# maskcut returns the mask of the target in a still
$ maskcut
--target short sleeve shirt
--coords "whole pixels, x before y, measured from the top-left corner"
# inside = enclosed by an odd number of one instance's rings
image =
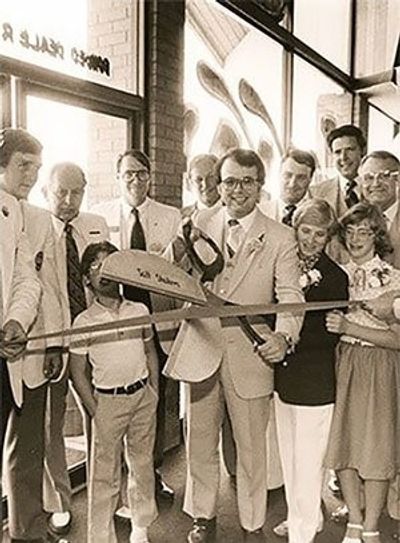
[[[146,324],[133,327],[121,328],[99,332],[88,332],[72,336],[69,352],[81,355],[87,355],[92,368],[92,379],[95,387],[110,388],[129,385],[148,376],[148,369],[144,342],[152,338],[152,325]],[[118,309],[107,308],[95,300],[87,309],[77,316],[73,324],[73,329],[104,323],[148,315],[149,311],[144,304],[123,300]]]

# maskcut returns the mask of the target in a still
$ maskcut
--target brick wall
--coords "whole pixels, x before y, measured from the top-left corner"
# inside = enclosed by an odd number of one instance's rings
[[[111,63],[111,78],[103,80],[103,83],[128,92],[136,92],[137,69],[136,58],[137,45],[136,14],[137,3],[130,0],[88,0],[88,50],[95,52],[109,59]],[[114,198],[120,193],[115,177],[115,165],[117,156],[127,148],[127,124],[125,120],[96,113],[88,113],[88,203],[89,207],[96,203]]]
[[[144,146],[150,157],[153,169],[153,180],[151,196],[162,202],[180,206],[182,195],[182,180],[185,164],[183,149],[184,130],[183,125],[183,58],[185,1],[145,0],[146,18],[146,75],[145,99],[147,104],[145,115],[145,136]],[[112,85],[127,91],[135,91],[137,78],[136,65],[137,52],[136,11],[137,3],[130,0],[91,0],[88,4],[89,14],[88,49],[109,58],[112,66]],[[117,155],[126,149],[126,121],[94,113],[88,115],[88,139],[89,143],[88,172],[89,181],[88,194],[88,206],[116,197],[119,191],[115,178],[115,164]]]
[[[182,178],[185,167],[185,162],[183,149],[184,137],[183,117],[184,109],[183,103],[184,29],[185,8],[184,1],[147,0],[146,4],[148,20],[148,41],[149,47],[147,61],[147,131],[148,135],[147,148],[153,167],[154,181],[152,188],[152,196],[158,200],[167,203],[180,206],[182,194]]]

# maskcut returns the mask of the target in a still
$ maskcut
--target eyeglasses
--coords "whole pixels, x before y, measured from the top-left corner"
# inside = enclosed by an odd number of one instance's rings
[[[134,180],[141,184],[145,184],[149,180],[150,174],[147,170],[143,169],[139,170],[126,170],[123,172],[121,174],[122,179],[128,184],[132,183]]]
[[[246,192],[251,192],[259,184],[258,180],[248,176],[241,178],[229,177],[220,182],[227,192],[233,192],[236,188],[239,185],[242,190]]]
[[[398,171],[384,170],[386,171],[382,171],[375,173],[371,172],[367,172],[361,175],[361,179],[366,183],[371,183],[376,179],[377,181],[384,182],[390,182],[396,180],[398,177],[399,173]]]
[[[361,241],[365,241],[375,234],[374,233],[372,229],[364,228],[358,230],[347,228],[344,231],[344,237],[347,239],[352,239],[356,238],[360,240]]]

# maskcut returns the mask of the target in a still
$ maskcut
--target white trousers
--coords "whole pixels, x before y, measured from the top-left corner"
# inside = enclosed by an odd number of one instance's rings
[[[92,464],[90,472],[88,503],[88,543],[118,543],[113,518],[119,499],[121,471],[121,453],[124,452],[128,468],[128,499],[131,511],[132,522],[139,527],[148,527],[158,514],[155,499],[155,487],[153,453],[155,437],[157,401],[156,392],[148,385],[131,395],[111,396],[97,393],[97,406],[92,425]]]
[[[262,527],[265,520],[267,498],[266,449],[266,430],[268,421],[270,400],[269,396],[251,399],[244,399],[237,395],[229,370],[228,364],[223,359],[219,372],[203,382],[187,385],[187,437],[186,441],[187,461],[187,474],[184,504],[184,511],[194,518],[199,517],[210,519],[216,515],[220,473],[220,459],[219,450],[220,434],[225,402],[229,412],[237,453],[237,497],[240,523],[243,528],[251,531]]]
[[[312,543],[322,520],[321,501],[322,488],[324,473],[323,462],[327,446],[334,405],[330,404],[321,406],[302,406],[288,404],[280,400],[279,396],[275,393],[275,406],[278,440],[282,465],[288,513],[289,543]]]

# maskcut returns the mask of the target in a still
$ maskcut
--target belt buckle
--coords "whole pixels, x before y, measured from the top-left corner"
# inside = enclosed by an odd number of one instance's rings
[[[126,395],[130,395],[131,391],[132,384],[128,384],[130,385],[124,385],[124,388],[123,386]]]

